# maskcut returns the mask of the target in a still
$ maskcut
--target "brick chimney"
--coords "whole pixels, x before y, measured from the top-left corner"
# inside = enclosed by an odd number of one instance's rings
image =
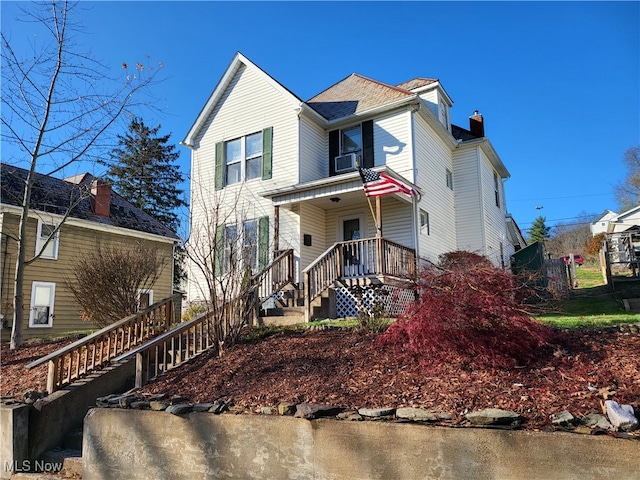
[[[111,185],[101,180],[93,180],[91,187],[91,192],[94,196],[94,213],[99,216],[109,218],[110,214]]]
[[[469,117],[470,128],[470,132],[477,137],[485,137],[484,128],[483,117],[478,110],[475,110],[473,115]]]

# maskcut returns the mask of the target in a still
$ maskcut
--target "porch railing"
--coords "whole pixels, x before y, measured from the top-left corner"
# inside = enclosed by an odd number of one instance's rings
[[[328,249],[314,262],[303,271],[305,290],[305,310],[306,320],[310,320],[310,303],[339,279],[358,278],[377,276],[388,276],[405,279],[413,277],[416,272],[416,255],[413,249],[383,238],[375,238],[338,242]]]
[[[152,338],[170,329],[174,315],[176,302],[180,299],[180,294],[176,294],[150,306],[142,311],[125,318],[71,344],[59,350],[26,365],[26,369],[31,369],[48,362],[47,390],[49,394],[109,364],[111,360]]]

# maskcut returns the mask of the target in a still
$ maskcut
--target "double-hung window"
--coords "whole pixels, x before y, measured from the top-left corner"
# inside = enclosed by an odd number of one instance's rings
[[[251,220],[249,221],[245,221],[243,225],[243,257],[244,265],[251,268],[252,271],[256,271],[258,266],[257,258],[258,248],[258,224],[257,220]]]
[[[497,207],[500,207],[500,184],[498,175],[494,171],[494,189],[495,203]]]
[[[355,161],[359,161],[359,166],[366,168],[371,168],[375,166],[374,155],[374,125],[373,120],[368,120],[359,124],[346,128],[333,130],[329,132],[329,175],[331,176],[353,171],[356,167]]]
[[[230,272],[238,260],[237,255],[237,248],[238,234],[237,227],[235,224],[225,225],[224,232],[224,272]]]
[[[242,269],[248,268],[254,273],[268,264],[269,244],[269,217],[261,217],[257,219],[246,220],[240,223],[234,224],[219,225],[216,252],[216,271],[225,274]]]
[[[357,126],[342,130],[341,131],[341,155],[352,153],[358,155],[362,155],[362,133],[361,126],[359,123]]]
[[[448,169],[446,169],[446,183],[447,187],[451,190],[453,190],[453,173]]]
[[[262,177],[262,171],[263,133],[259,132],[243,137],[225,142],[224,147],[224,151],[226,166],[226,184],[228,185]]]
[[[57,225],[50,223],[46,223],[39,219],[37,228],[36,247],[36,254],[40,254],[40,258],[51,259],[57,259],[58,255],[59,231],[56,231]]]
[[[36,328],[53,327],[53,312],[55,293],[55,283],[41,282],[33,282],[32,285],[30,310],[29,323],[29,327]]]
[[[220,190],[226,186],[255,179],[270,180],[272,175],[273,127],[267,127],[261,131],[231,140],[217,142],[215,146],[215,189]]]

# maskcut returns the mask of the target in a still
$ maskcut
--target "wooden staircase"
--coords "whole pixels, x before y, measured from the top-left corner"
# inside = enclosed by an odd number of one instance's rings
[[[258,325],[294,325],[300,323],[305,323],[305,303],[304,296],[305,292],[303,284],[290,284],[276,295],[271,304],[262,309],[261,313],[257,320]],[[326,290],[312,302],[312,311],[315,318],[326,318],[330,317],[330,307],[329,292]]]

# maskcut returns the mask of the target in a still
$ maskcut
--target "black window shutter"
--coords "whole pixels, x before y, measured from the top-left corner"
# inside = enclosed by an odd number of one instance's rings
[[[340,156],[339,135],[339,130],[334,130],[329,132],[329,176],[335,176],[335,157]]]
[[[362,123],[362,139],[363,143],[362,156],[362,166],[366,168],[372,168],[374,165],[374,151],[373,128],[373,120],[369,120]]]

